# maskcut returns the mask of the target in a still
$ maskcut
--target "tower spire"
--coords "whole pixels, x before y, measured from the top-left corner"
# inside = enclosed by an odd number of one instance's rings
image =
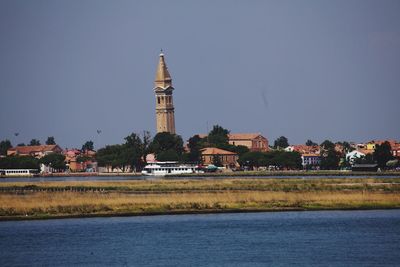
[[[172,87],[172,79],[169,73],[167,66],[165,62],[164,55],[162,49],[161,50],[159,57],[159,61],[156,73],[155,82],[155,88],[160,88],[165,89],[169,87]]]

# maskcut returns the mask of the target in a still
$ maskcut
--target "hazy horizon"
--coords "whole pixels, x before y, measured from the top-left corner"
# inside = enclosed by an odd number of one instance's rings
[[[155,101],[153,85],[160,48],[164,51],[166,62],[173,80],[176,127],[178,133],[186,140],[194,134],[205,133],[217,124],[235,133],[260,132],[272,143],[279,136],[286,136],[291,144],[305,143],[308,138],[320,144],[323,140],[359,142],[382,139],[400,139],[398,100],[400,96],[400,1],[208,1],[52,1],[48,0],[26,1],[0,0],[0,90],[1,94],[0,115],[0,140],[9,139],[13,144],[26,143],[35,138],[44,143],[48,136],[53,136],[61,147],[81,147],[86,140],[93,140],[96,148],[109,144],[122,143],[124,137],[133,132],[140,134],[146,129],[155,135]]]

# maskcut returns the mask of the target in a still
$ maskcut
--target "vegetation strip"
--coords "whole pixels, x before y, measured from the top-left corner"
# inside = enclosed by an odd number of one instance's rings
[[[332,209],[359,209],[400,208],[400,178],[377,178],[355,179],[351,178],[335,179],[260,179],[249,178],[245,179],[164,180],[150,181],[96,181],[70,182],[0,183],[0,220],[8,219],[30,219],[99,216],[128,215],[199,213],[239,211],[315,210]]]

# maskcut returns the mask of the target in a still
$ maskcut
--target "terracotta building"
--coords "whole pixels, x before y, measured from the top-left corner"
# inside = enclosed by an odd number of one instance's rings
[[[228,134],[228,140],[230,144],[238,146],[240,145],[248,147],[251,151],[258,151],[265,152],[269,150],[268,142],[267,138],[263,137],[260,133],[234,133],[232,134]]]
[[[95,160],[95,152],[90,150],[86,151],[82,151],[77,149],[66,149],[63,153],[65,156],[65,161],[70,172],[76,172],[87,171],[85,170],[90,169],[94,172],[97,168],[97,163]],[[78,157],[83,157],[84,161],[80,161]]]
[[[163,132],[167,132],[175,134],[175,126],[174,111],[173,98],[172,94],[174,89],[172,86],[172,80],[165,62],[164,55],[162,52],[159,57],[159,61],[156,73],[155,82],[154,81],[155,86],[154,88],[156,100],[156,129],[157,133]]]
[[[300,144],[296,145],[292,145],[285,148],[285,151],[292,152],[299,152],[301,155],[306,154],[320,154],[320,151],[321,149],[319,145],[309,146],[303,144]]]
[[[201,150],[203,164],[205,165],[214,164],[214,157],[218,157],[222,165],[227,168],[233,168],[239,166],[238,162],[237,161],[239,157],[236,153],[221,149],[213,147],[208,147]]]
[[[37,158],[41,158],[51,153],[61,153],[62,149],[57,145],[40,145],[38,146],[19,146],[8,149],[7,154],[7,156],[12,156],[16,155],[21,156],[31,156]]]

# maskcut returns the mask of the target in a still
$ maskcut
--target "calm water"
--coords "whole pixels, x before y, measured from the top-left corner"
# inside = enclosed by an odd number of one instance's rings
[[[306,266],[400,266],[400,209],[387,211],[339,211],[317,212],[294,212],[200,215],[106,218],[73,219],[38,221],[0,222],[0,266],[68,266],[75,265],[98,266],[285,266],[289,265]]]

